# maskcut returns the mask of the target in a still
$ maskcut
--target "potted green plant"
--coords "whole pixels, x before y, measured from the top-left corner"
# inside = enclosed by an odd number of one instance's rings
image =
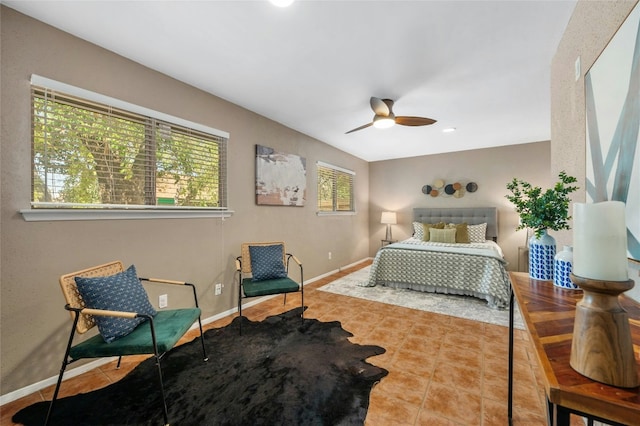
[[[571,217],[568,211],[570,199],[568,195],[579,188],[570,184],[577,182],[577,178],[567,175],[563,170],[559,175],[559,180],[553,187],[544,191],[540,188],[522,180],[515,178],[505,186],[512,192],[505,197],[513,204],[520,218],[520,223],[517,229],[529,228],[533,230],[534,234],[529,242],[529,273],[532,278],[544,280],[553,280],[553,261],[556,250],[555,239],[546,232],[550,229],[556,231],[564,229],[570,229],[568,222]]]

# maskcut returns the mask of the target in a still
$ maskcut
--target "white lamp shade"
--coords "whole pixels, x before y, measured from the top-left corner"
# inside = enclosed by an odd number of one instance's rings
[[[396,213],[394,212],[382,212],[381,219],[381,223],[384,224],[397,224],[397,220]]]

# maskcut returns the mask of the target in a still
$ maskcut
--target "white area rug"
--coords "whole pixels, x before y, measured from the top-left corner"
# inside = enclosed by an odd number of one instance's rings
[[[509,323],[509,309],[501,310],[493,309],[488,306],[486,301],[472,297],[444,294],[427,293],[403,289],[394,289],[383,286],[364,287],[357,284],[368,282],[370,265],[355,272],[319,288],[319,290],[408,308],[436,313],[508,327]],[[525,329],[519,310],[516,304],[514,320],[514,328]]]

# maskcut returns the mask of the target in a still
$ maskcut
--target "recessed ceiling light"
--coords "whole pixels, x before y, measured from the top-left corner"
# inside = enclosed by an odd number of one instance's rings
[[[293,2],[295,0],[268,0],[274,5],[280,7],[286,7],[290,6]]]
[[[450,128],[446,128],[441,131],[445,133],[455,132],[456,130],[456,128],[452,127],[448,127]]]

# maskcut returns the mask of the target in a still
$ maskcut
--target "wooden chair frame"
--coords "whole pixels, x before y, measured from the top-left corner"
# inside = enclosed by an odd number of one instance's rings
[[[94,316],[106,316],[126,318],[147,318],[145,322],[141,323],[138,327],[148,323],[150,331],[149,342],[152,349],[148,351],[144,351],[137,349],[118,355],[118,360],[116,368],[120,367],[121,358],[126,355],[145,354],[152,355],[155,359],[158,372],[158,380],[163,406],[163,414],[165,425],[169,424],[167,407],[163,382],[162,371],[160,362],[166,351],[160,353],[157,337],[158,327],[162,327],[162,323],[155,322],[153,316],[131,312],[112,311],[92,309],[87,308],[77,288],[75,277],[102,277],[116,274],[125,271],[121,261],[114,261],[61,276],[59,282],[66,301],[65,309],[70,313],[73,323],[52,400],[49,407],[45,421],[45,426],[49,423],[60,388],[65,370],[68,365],[76,361],[88,357],[71,358],[70,353],[74,347],[73,342],[76,333],[83,334],[90,330],[96,325]],[[193,311],[192,316],[197,315],[204,361],[208,361],[204,340],[203,331],[195,285],[186,282],[153,278],[139,278],[140,281],[163,284],[189,286],[193,292],[195,308],[187,308],[182,311]],[[115,356],[110,354],[90,356],[93,358]],[[185,324],[184,327],[190,328],[192,324]],[[177,340],[171,343],[172,348],[176,344]],[[93,336],[96,340],[102,338],[99,336]],[[80,342],[77,346],[81,346],[85,342]],[[119,339],[127,339],[128,335]]]

